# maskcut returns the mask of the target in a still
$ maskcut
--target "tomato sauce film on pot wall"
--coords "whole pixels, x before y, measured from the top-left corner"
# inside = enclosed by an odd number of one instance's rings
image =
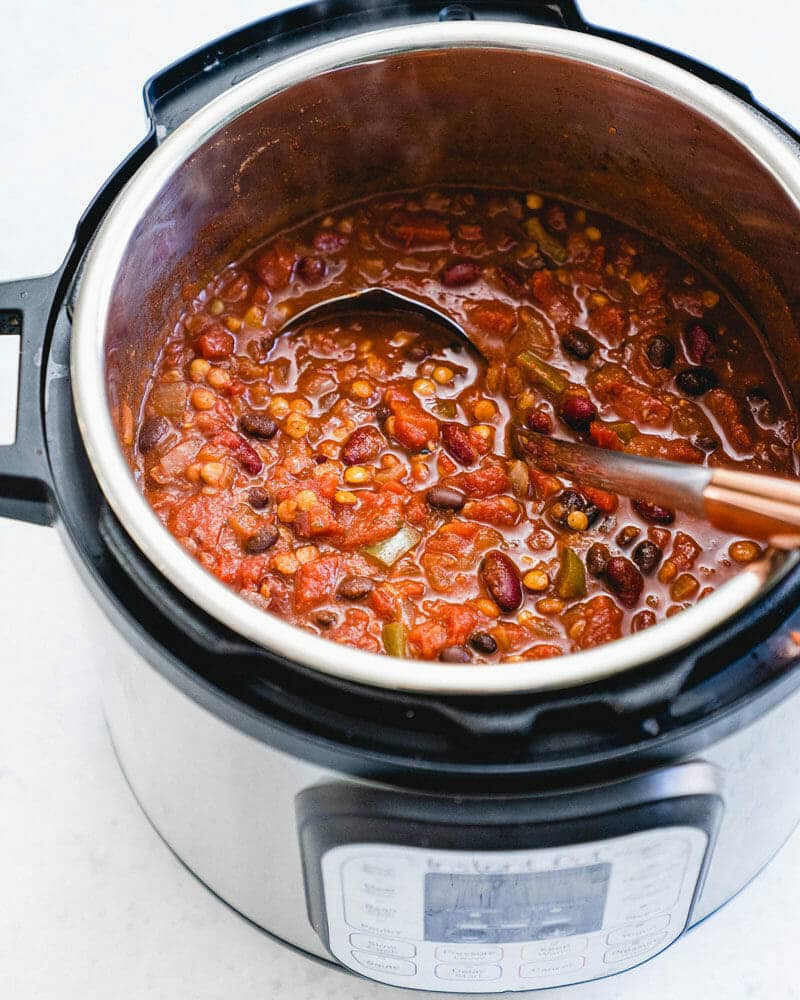
[[[351,205],[287,231],[190,292],[177,328],[165,333],[163,352],[145,394],[138,420],[135,476],[164,525],[200,563],[251,603],[321,636],[371,651],[452,662],[520,661],[583,650],[643,629],[694,604],[762,553],[755,541],[727,536],[688,515],[560,479],[523,463],[508,446],[508,430],[513,424],[631,454],[792,475],[795,465],[796,422],[784,388],[753,327],[708,277],[647,236],[580,208],[534,194],[460,189],[387,195]],[[286,318],[321,299],[372,286],[390,287],[432,302],[462,324],[478,350],[421,316],[352,312],[276,336]]]

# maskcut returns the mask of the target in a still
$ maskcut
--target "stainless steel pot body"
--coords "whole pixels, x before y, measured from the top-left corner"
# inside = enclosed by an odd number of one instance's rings
[[[747,604],[764,581],[747,569],[694,609],[612,645],[533,665],[468,667],[397,661],[334,645],[307,634],[251,606],[203,570],[158,522],[133,481],[118,430],[125,407],[136,410],[164,328],[177,309],[180,287],[260,237],[313,212],[381,190],[436,184],[478,183],[550,191],[629,221],[680,248],[727,283],[760,325],[795,395],[797,391],[795,304],[800,275],[800,176],[796,148],[779,129],[729,94],[636,49],[571,31],[505,22],[449,22],[375,31],[309,50],[264,70],[220,96],[183,124],[148,158],[111,208],[86,259],[73,324],[72,371],[76,409],[92,467],[112,507],[146,557],[201,608],[264,647],[333,675],[391,688],[481,694],[563,687],[608,677],[688,644]]]
[[[172,684],[115,631],[113,653],[102,666],[104,705],[111,735],[124,772],[140,804],[167,844],[208,887],[262,928],[310,954],[331,960],[331,955],[309,917],[297,812],[298,799],[316,786],[367,787],[406,796],[409,790],[338,772],[263,742],[206,708]],[[800,818],[800,729],[797,725],[800,695],[795,693],[737,732],[684,758],[712,765],[717,775],[722,808],[717,837],[703,887],[690,916],[692,924],[705,918],[748,883],[778,850]],[[86,601],[86,628],[108,628],[94,602]],[[661,769],[679,764],[681,756],[660,761]],[[592,996],[591,985],[577,989],[576,996]],[[461,993],[460,984],[444,983],[439,986]],[[610,794],[605,807],[613,809],[616,801]],[[582,978],[581,974],[567,974],[566,981]],[[536,987],[551,985],[545,977]],[[634,954],[628,965],[642,961]]]

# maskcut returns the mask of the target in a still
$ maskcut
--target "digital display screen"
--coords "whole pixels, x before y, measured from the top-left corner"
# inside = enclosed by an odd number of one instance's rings
[[[467,943],[471,942],[510,943],[560,937],[593,932],[601,928],[612,865],[604,863],[581,867],[529,873],[501,874],[470,874],[426,873],[425,878],[425,940],[437,942]]]

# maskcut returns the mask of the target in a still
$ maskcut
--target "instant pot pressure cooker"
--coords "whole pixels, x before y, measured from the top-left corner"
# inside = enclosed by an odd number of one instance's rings
[[[720,277],[757,321],[796,399],[800,397],[798,294],[800,290],[800,162],[796,135],[753,101],[745,87],[670,51],[588,27],[571,2],[396,3],[379,0],[331,0],[272,17],[219,40],[154,77],[144,91],[151,129],[87,209],[63,267],[52,276],[0,285],[0,354],[19,367],[16,437],[0,448],[0,513],[59,528],[87,590],[85,627],[112,632],[114,653],[101,663],[109,731],[130,785],[156,829],[203,883],[258,925],[311,955],[392,986],[458,993],[535,990],[617,974],[657,954],[743,887],[775,853],[800,817],[800,567],[794,557],[745,570],[696,607],[639,634],[590,651],[539,663],[471,666],[395,660],[328,643],[252,607],[202,569],[162,526],[139,493],[123,453],[120,414],[136,402],[185,282],[286,224],[365,194],[436,184],[487,184],[551,192],[650,230]]]

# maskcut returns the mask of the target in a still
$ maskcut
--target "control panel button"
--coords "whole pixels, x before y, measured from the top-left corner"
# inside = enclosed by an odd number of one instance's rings
[[[645,861],[662,862],[686,857],[689,852],[689,844],[681,838],[670,837],[662,839],[643,845],[638,852],[639,856]]]
[[[359,950],[377,955],[401,958],[410,958],[416,955],[416,946],[409,942],[395,940],[358,933],[352,933],[349,938],[350,945]]]
[[[519,969],[519,975],[521,979],[544,978],[580,971],[585,963],[585,958],[581,956],[522,964]]]
[[[521,950],[521,956],[523,960],[553,960],[581,954],[585,951],[588,945],[588,938],[584,936],[529,943],[523,946]]]
[[[630,942],[607,950],[604,956],[604,963],[611,964],[628,961],[651,952],[668,938],[668,932],[659,933],[640,938],[636,941]]]
[[[679,897],[676,889],[670,889],[655,895],[643,896],[641,898],[627,899],[623,905],[621,917],[621,921],[627,921],[647,918],[663,912],[669,911]]]
[[[606,940],[607,944],[614,945],[637,941],[641,938],[652,934],[667,927],[670,922],[670,914],[664,914],[645,920],[633,921],[608,933]]]
[[[416,974],[417,968],[413,962],[387,956],[380,956],[358,951],[352,951],[351,955],[357,964],[373,972],[397,976],[411,976]]]
[[[456,964],[467,963],[479,963],[483,964],[499,962],[503,956],[503,948],[496,946],[466,945],[440,945],[435,948],[435,958],[443,962]]]
[[[503,973],[500,966],[495,964],[489,965],[461,964],[449,963],[435,965],[435,976],[439,979],[449,981],[489,981],[499,979]]]

